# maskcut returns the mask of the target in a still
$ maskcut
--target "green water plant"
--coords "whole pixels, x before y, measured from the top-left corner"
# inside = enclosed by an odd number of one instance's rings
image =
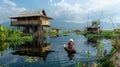
[[[39,58],[37,57],[30,57],[26,58],[24,62],[28,62],[31,63],[39,61]]]
[[[86,52],[87,61],[89,61],[90,53],[91,52],[87,51]]]
[[[105,38],[112,38],[116,36],[114,35],[116,35],[114,31],[111,31],[108,30],[104,31],[100,32],[102,33],[96,34],[86,34],[86,37],[89,38],[102,38],[100,39]]]
[[[68,31],[62,31],[62,35],[65,36],[67,36],[71,33]]]
[[[92,23],[92,25],[100,25],[100,20],[93,20]]]
[[[103,41],[99,46],[98,44],[98,49],[96,55],[98,59],[98,60],[102,59],[103,55],[104,47]]]
[[[7,42],[13,42],[24,41],[28,41],[32,40],[32,36],[21,36],[22,32],[20,30],[16,30],[11,27],[7,28],[6,28],[1,25],[0,26],[0,41],[2,42],[6,41]]]

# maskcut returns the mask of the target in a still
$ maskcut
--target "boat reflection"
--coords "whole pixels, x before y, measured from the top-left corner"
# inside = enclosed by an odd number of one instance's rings
[[[67,55],[70,60],[72,60],[74,58],[74,54],[76,53],[67,52]]]
[[[71,60],[74,58],[74,54],[76,54],[76,50],[71,50],[67,47],[64,46],[64,49],[67,53],[68,58]]]

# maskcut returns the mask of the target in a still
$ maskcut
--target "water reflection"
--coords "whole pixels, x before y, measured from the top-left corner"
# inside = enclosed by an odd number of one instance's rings
[[[58,34],[50,36],[50,38],[56,38],[61,36]]]
[[[11,53],[14,55],[27,56],[31,57],[29,56],[36,57],[40,57],[40,59],[43,59],[41,60],[46,61],[46,57],[47,57],[49,53],[53,52],[54,51],[50,50],[50,43],[44,42],[44,41],[37,38],[34,38],[33,41],[24,43],[25,44],[18,45],[14,47],[12,48],[14,48],[14,52]]]
[[[5,49],[6,51],[8,46],[6,42],[0,42],[0,52],[1,56],[3,56]]]
[[[72,60],[74,57],[74,53],[68,52],[67,51],[67,55],[70,60]]]
[[[71,60],[74,58],[74,54],[76,54],[76,53],[75,49],[74,51],[69,49],[66,47],[64,47],[64,49],[67,53],[68,58]]]
[[[52,38],[51,39],[46,38],[41,41],[38,41],[41,39],[35,39],[40,37],[36,37],[30,42],[26,42],[20,45],[12,45],[11,43],[10,47],[13,49],[9,49],[5,47],[4,46],[0,47],[0,51],[5,50],[4,53],[3,57],[1,58],[0,59],[0,65],[4,67],[6,67],[3,65],[7,64],[10,67],[24,67],[22,66],[27,67],[50,67],[48,66],[55,67],[75,67],[74,63],[80,62],[87,63],[87,61],[86,50],[87,52],[88,50],[87,54],[89,54],[88,52],[90,52],[90,53],[88,61],[89,61],[88,63],[89,65],[94,62],[96,62],[96,55],[97,49],[96,47],[92,47],[92,42],[88,42],[88,45],[87,42],[87,38],[83,37],[85,36],[76,35],[72,34],[72,35],[64,37]],[[77,52],[76,54],[70,53],[65,51],[64,48],[63,44],[67,43],[69,38],[73,38],[75,42],[75,45],[74,46]],[[104,44],[104,48],[107,49],[107,54],[110,51],[111,47],[111,40],[105,39],[100,39],[103,40]],[[51,51],[51,49],[55,50],[55,52]],[[8,54],[12,52],[12,53],[14,55]],[[69,60],[73,59],[72,60],[72,61]],[[0,43],[3,44],[5,43]],[[50,43],[49,41],[50,39]],[[9,47],[9,44],[8,45]],[[51,53],[52,52],[54,53]],[[47,62],[44,62],[45,61]]]
[[[98,44],[100,44],[100,39],[88,38],[87,40],[87,44],[93,46],[93,47],[97,47]]]

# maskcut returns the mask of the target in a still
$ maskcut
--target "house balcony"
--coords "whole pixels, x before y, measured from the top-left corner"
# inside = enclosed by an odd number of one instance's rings
[[[29,26],[35,25],[33,26],[37,25],[41,25],[41,22],[39,21],[34,21],[36,20],[32,21],[11,21],[11,26],[26,26],[31,25]],[[50,26],[50,22],[46,21],[42,21],[42,25],[46,27],[46,26]]]

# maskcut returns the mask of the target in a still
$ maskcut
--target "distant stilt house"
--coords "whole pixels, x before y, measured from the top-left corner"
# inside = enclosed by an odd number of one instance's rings
[[[11,26],[15,26],[19,29],[23,31],[23,33],[31,34],[30,33],[32,34],[37,33],[39,33],[41,35],[43,35],[43,27],[49,27],[50,26],[50,22],[48,22],[48,20],[52,20],[53,18],[47,16],[45,10],[40,10],[42,11],[26,11],[22,12],[19,14],[15,16],[12,16],[10,17],[11,21]]]
[[[93,22],[92,20],[92,25],[91,26],[87,26],[86,28],[86,32],[89,33],[93,33],[97,34],[101,33],[100,25],[100,21],[98,20],[94,20]]]
[[[51,28],[51,30],[58,33],[60,29],[56,28]]]
[[[76,32],[82,32],[79,30],[73,30]]]
[[[90,25],[92,26],[87,26],[86,30],[87,32],[88,33],[98,33],[96,34],[100,33],[100,26],[96,25]]]

